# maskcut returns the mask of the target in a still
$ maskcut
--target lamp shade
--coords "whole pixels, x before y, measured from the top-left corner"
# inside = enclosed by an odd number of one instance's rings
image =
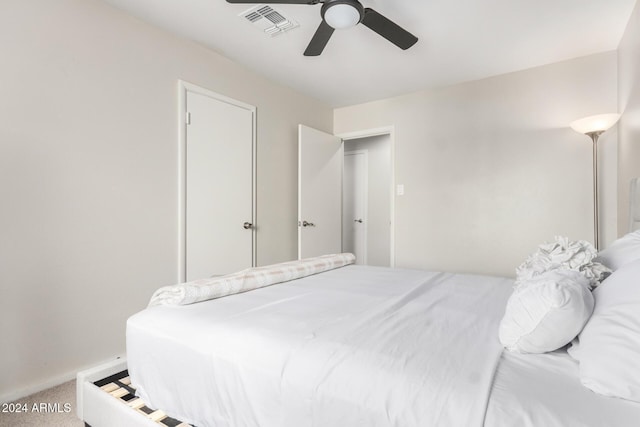
[[[620,116],[619,114],[603,114],[586,117],[575,121],[573,121],[570,125],[573,130],[583,134],[588,134],[598,132],[604,132],[614,125],[618,120]]]

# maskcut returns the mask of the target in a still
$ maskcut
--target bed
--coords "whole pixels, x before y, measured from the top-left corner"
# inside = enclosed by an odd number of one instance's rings
[[[241,289],[232,283],[224,293],[200,302],[181,305],[156,304],[131,317],[127,324],[127,365],[138,394],[149,406],[160,408],[172,417],[200,427],[374,426],[640,426],[640,402],[597,394],[583,385],[578,361],[563,348],[540,354],[522,354],[506,351],[498,338],[498,329],[513,292],[514,279],[352,265],[348,264],[298,278]],[[584,340],[585,353],[591,341]]]
[[[509,280],[406,270],[398,270],[350,265],[301,279],[187,306],[155,306],[131,318],[127,326],[127,349],[130,374],[144,400],[186,422],[200,426],[299,426],[358,425],[376,426],[395,425],[447,425],[459,418],[466,425],[483,425],[477,419],[483,411],[501,349],[495,333],[510,285]],[[469,345],[484,351],[470,351]]]

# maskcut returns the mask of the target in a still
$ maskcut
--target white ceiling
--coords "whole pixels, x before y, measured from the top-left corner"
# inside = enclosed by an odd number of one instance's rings
[[[320,22],[320,5],[271,5],[278,11],[299,23],[300,27],[275,37],[269,37],[237,14],[253,6],[249,4],[230,4],[223,0],[103,0],[138,18],[195,41],[271,79],[336,107],[385,98],[422,89],[454,84],[506,73],[600,52],[616,49],[637,0],[360,0],[364,6],[374,9],[408,30],[420,39],[410,50],[403,51],[362,25],[348,30],[336,31],[320,57],[304,57],[303,52]]]

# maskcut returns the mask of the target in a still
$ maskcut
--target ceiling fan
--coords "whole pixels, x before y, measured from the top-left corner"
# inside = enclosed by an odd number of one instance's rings
[[[322,20],[304,53],[305,56],[317,56],[321,54],[332,35],[335,29],[346,29],[361,23],[405,51],[417,42],[418,38],[371,8],[364,8],[358,0],[267,0],[262,2],[266,4],[299,4],[314,5],[322,2],[321,14]],[[256,0],[227,0],[228,3],[256,3]]]

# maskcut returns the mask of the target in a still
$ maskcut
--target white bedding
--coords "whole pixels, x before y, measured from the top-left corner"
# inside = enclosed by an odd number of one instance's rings
[[[348,266],[313,276],[252,291],[187,306],[161,306],[151,307],[131,317],[127,325],[127,350],[129,371],[134,384],[149,406],[161,408],[171,416],[202,427],[245,426],[275,427],[336,426],[482,426],[496,366],[503,351],[497,337],[497,328],[513,283],[508,279],[359,266]]]
[[[533,427],[640,427],[640,404],[630,401],[598,395],[585,387],[580,383],[577,363],[563,349],[549,353],[543,354],[521,354],[504,352],[496,374],[486,416],[485,427],[503,427],[508,426]]]

